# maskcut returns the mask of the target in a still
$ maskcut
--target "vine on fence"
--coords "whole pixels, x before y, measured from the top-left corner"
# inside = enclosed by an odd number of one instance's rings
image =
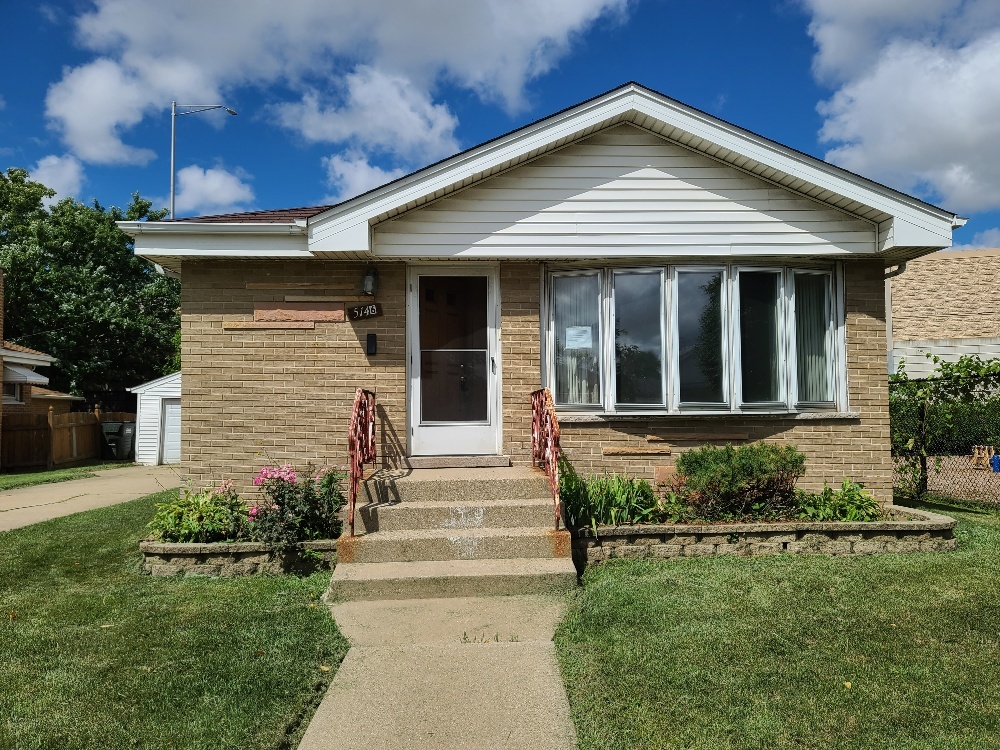
[[[939,469],[942,456],[973,455],[977,446],[1000,446],[1000,359],[984,360],[977,355],[964,355],[953,363],[928,354],[936,366],[931,378],[910,380],[905,370],[905,362],[901,361],[896,373],[890,376],[890,407],[892,448],[897,468],[897,488],[905,496],[920,496],[928,492],[929,463]]]

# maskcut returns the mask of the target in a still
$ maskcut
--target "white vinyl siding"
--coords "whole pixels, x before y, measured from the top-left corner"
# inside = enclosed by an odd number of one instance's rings
[[[137,421],[135,453],[137,463],[147,465],[155,465],[161,462],[163,454],[162,443],[164,428],[163,419],[164,403],[167,399],[176,400],[178,407],[181,394],[181,373],[178,372],[132,389],[137,395]],[[179,419],[175,428],[179,434]]]
[[[805,255],[831,256],[875,252],[877,225],[853,217],[630,126],[619,126],[399,217],[374,226],[375,257],[521,257],[525,258],[586,257]]]

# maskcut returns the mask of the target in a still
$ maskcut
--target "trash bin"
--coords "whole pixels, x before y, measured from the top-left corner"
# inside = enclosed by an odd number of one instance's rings
[[[130,460],[132,457],[136,426],[136,422],[123,422],[119,434],[117,449],[117,459],[123,461]]]
[[[994,454],[990,459],[990,464],[991,468],[994,473],[1000,473],[1000,454]]]
[[[118,446],[120,439],[120,434],[123,422],[104,422],[101,424],[103,437],[102,452],[102,458],[106,460],[117,460],[118,456]]]

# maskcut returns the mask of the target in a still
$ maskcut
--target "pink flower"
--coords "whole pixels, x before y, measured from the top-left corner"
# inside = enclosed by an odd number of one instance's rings
[[[227,479],[222,482],[218,491],[218,494],[226,494],[232,490],[233,486],[233,480]]]
[[[254,479],[252,483],[256,486],[263,485],[265,481],[275,479],[292,483],[296,482],[297,476],[291,464],[286,464],[274,467],[268,466],[263,466]]]

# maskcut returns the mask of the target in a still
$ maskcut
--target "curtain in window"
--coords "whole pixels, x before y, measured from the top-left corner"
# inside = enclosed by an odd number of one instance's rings
[[[614,274],[616,393],[617,403],[631,405],[665,405],[662,371],[662,304],[663,281],[661,273],[641,273],[619,272]]]
[[[723,271],[683,271],[677,274],[677,306],[678,362],[680,390],[680,402],[724,404],[724,366],[722,296]]]
[[[601,403],[600,328],[600,286],[598,274],[581,276],[557,276],[553,278],[553,290],[556,402],[560,404],[577,405],[593,405]]]
[[[779,336],[781,273],[767,271],[740,271],[739,276],[739,315],[741,350],[742,403],[773,403],[781,400],[780,360],[781,344]]]
[[[833,402],[831,347],[832,312],[831,295],[831,278],[829,274],[795,273],[795,315],[798,398],[799,402]]]

